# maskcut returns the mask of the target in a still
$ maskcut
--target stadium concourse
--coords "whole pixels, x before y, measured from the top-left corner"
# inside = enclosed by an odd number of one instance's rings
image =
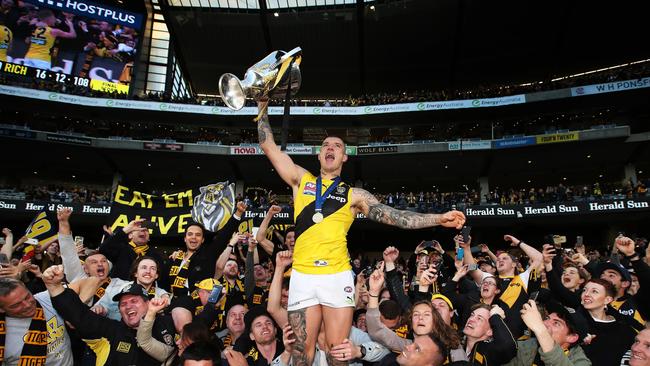
[[[638,43],[648,24],[628,20],[642,8],[627,4],[434,2],[426,0],[130,0],[46,2],[39,0],[3,0],[0,4],[0,353],[2,365],[409,365],[543,365],[650,366],[649,290],[650,148],[650,50]],[[218,77],[229,72],[241,79],[248,68],[273,51],[302,47],[300,91],[287,102],[284,95],[272,95],[267,117],[263,102],[248,97],[241,110],[230,110],[220,96]]]

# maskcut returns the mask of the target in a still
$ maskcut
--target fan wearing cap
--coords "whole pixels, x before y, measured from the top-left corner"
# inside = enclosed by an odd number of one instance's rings
[[[179,333],[183,327],[194,319],[200,319],[213,332],[221,330],[223,322],[224,314],[228,311],[225,307],[225,294],[226,290],[224,289],[221,297],[224,301],[219,301],[209,306],[209,297],[211,292],[215,286],[222,286],[219,282],[212,278],[207,278],[197,283],[194,290],[190,296],[182,296],[176,299],[172,302],[171,311],[175,326]]]
[[[640,291],[633,295],[627,293],[632,281],[630,273],[625,267],[618,263],[608,262],[597,264],[581,255],[576,255],[576,260],[585,268],[589,270],[593,276],[606,280],[614,286],[616,292],[613,300],[610,305],[621,314],[629,319],[637,330],[643,329],[645,325],[645,320],[650,314],[650,305],[646,305],[645,297],[644,283],[646,290],[650,287],[650,269],[647,264],[643,262],[638,254],[635,250],[635,243],[631,238],[620,236],[615,239],[615,245],[618,250],[624,257],[623,262],[627,264],[633,268],[639,279]]]
[[[645,294],[650,286],[649,277],[650,269],[646,263],[641,260],[639,255],[635,250],[635,242],[631,238],[620,236],[615,239],[615,244],[620,253],[624,255],[626,260],[632,268],[638,279],[640,290],[632,296],[628,292],[632,282],[632,277],[629,271],[625,267],[611,263],[602,264],[600,277],[610,281],[616,289],[616,297],[610,305],[622,314],[632,318],[638,323],[635,327],[638,331],[645,328],[645,318],[649,317],[647,301],[644,302]],[[642,310],[644,317],[639,310],[639,306],[643,306]]]
[[[577,366],[590,366],[591,362],[587,357],[580,345],[587,335],[588,329],[587,319],[580,313],[571,308],[567,308],[555,302],[549,302],[545,304],[548,315],[544,320],[534,300],[530,300],[522,307],[521,316],[525,323],[536,337],[518,342],[517,356],[505,365],[510,366],[528,366],[533,365],[560,366],[570,365]]]
[[[122,321],[108,319],[94,313],[80,301],[79,297],[71,290],[64,288],[62,282],[64,275],[62,266],[54,266],[49,268],[43,273],[42,278],[48,290],[54,307],[61,316],[75,328],[80,337],[87,339],[98,339],[105,338],[106,342],[101,342],[94,348],[98,364],[121,366],[126,365],[160,365],[160,362],[144,352],[138,345],[136,338],[136,333],[142,319],[148,311],[149,305],[149,294],[140,284],[133,284],[126,287],[118,294],[114,298],[119,304]],[[170,346],[174,346],[174,330],[171,320],[167,317],[158,316],[154,323],[152,333],[154,338]]]

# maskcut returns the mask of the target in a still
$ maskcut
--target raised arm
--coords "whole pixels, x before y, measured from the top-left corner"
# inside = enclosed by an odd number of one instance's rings
[[[79,279],[87,277],[80,261],[72,235],[69,219],[73,210],[65,208],[57,211],[57,218],[59,225],[58,239],[61,256],[64,267],[66,277],[69,282],[73,282]]]
[[[405,229],[418,229],[431,227],[440,225],[446,227],[461,229],[465,221],[465,217],[462,212],[453,210],[442,214],[424,214],[401,210],[396,209],[381,203],[369,192],[360,188],[352,188],[352,205],[357,211],[362,213],[371,220]]]
[[[269,209],[267,213],[259,227],[258,231],[255,238],[264,251],[268,254],[271,255],[273,252],[274,245],[272,241],[266,238],[266,233],[268,229],[270,222],[275,214],[281,212],[282,208],[276,205],[272,205]]]
[[[288,324],[288,317],[287,310],[283,308],[281,304],[282,290],[282,283],[286,269],[292,262],[292,253],[288,251],[277,252],[275,268],[268,295],[267,310],[272,316],[276,323],[282,325]]]
[[[51,31],[52,35],[58,38],[68,38],[66,39],[76,38],[76,31],[72,22],[70,19],[66,19],[65,23],[69,28],[70,29],[66,32],[62,30],[57,28],[53,28]]]
[[[2,228],[2,232],[5,236],[5,243],[0,250],[0,253],[4,253],[7,257],[7,258],[11,258],[13,253],[13,234],[11,230],[7,228]]]
[[[531,266],[536,265],[539,271],[544,262],[542,253],[536,249],[511,235],[505,235],[503,240],[510,242],[512,246],[516,247],[518,246],[530,259]]]
[[[264,111],[259,120],[257,125],[259,145],[269,159],[275,169],[283,180],[293,188],[297,188],[300,183],[300,180],[306,171],[305,169],[295,164],[291,158],[276,145],[271,128],[269,123],[269,119],[267,110],[268,100],[258,102],[258,109]]]
[[[216,261],[216,265],[215,274],[214,278],[220,278],[222,275],[226,264],[229,258],[230,254],[234,253],[234,248],[239,240],[244,238],[244,234],[239,234],[236,232],[234,232],[228,244]]]

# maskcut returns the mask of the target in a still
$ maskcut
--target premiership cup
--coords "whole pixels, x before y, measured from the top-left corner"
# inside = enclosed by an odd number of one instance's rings
[[[243,80],[238,79],[235,75],[228,73],[221,75],[219,82],[219,90],[221,98],[230,109],[239,110],[244,106],[246,99],[259,100],[263,98],[285,95],[289,88],[291,97],[297,93],[301,84],[301,76],[299,67],[302,51],[299,46],[288,52],[280,51],[272,52],[247,70]]]

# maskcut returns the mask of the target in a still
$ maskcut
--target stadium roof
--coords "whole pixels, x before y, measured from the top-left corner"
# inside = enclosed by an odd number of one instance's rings
[[[342,97],[364,93],[395,92],[399,90],[412,90],[474,87],[486,84],[536,81],[647,58],[650,50],[643,46],[642,36],[650,33],[650,23],[633,18],[633,14],[642,14],[643,2],[630,2],[625,5],[582,1],[574,2],[558,1],[532,2],[508,0],[497,2],[450,0],[352,1],[279,1],[167,0],[166,18],[194,92],[204,94],[218,94],[217,81],[221,74],[230,72],[242,77],[246,69],[275,49],[288,50],[300,45],[304,55],[302,65],[303,86],[300,95],[304,97]]]

